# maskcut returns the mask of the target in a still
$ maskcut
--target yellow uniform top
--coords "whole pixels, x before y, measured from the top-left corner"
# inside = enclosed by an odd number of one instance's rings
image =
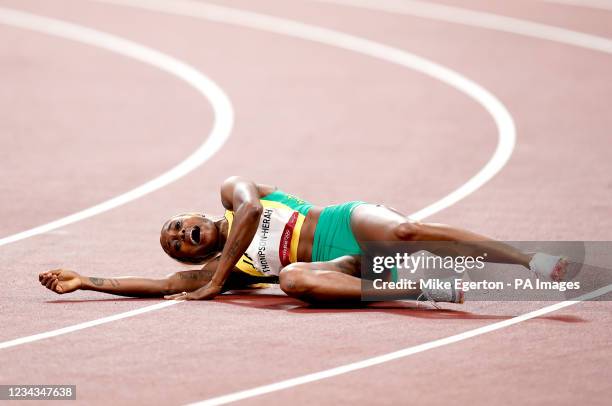
[[[301,229],[307,213],[312,205],[287,193],[277,190],[272,193],[260,199],[263,210],[256,233],[248,248],[235,266],[239,269],[248,274],[256,276],[267,276],[278,275],[281,269],[290,263],[297,262],[297,251]],[[231,232],[234,215],[233,211],[227,210],[224,215],[228,222],[228,237]]]

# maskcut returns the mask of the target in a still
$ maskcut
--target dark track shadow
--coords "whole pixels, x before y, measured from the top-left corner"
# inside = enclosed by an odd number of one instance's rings
[[[235,293],[228,295],[223,295],[215,300],[228,304],[252,308],[257,308],[271,310],[281,310],[299,314],[319,313],[323,314],[330,313],[354,313],[373,312],[425,319],[487,320],[504,320],[512,318],[516,315],[490,315],[451,309],[437,309],[426,303],[406,302],[374,302],[362,305],[340,305],[320,306],[310,305],[302,301],[285,296],[269,294],[251,294]],[[587,322],[579,317],[567,315],[552,315],[550,316],[538,317],[534,319],[573,323]]]

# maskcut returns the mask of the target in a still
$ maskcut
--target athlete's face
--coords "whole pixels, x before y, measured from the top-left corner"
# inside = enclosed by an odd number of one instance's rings
[[[198,258],[204,257],[211,252],[217,246],[218,231],[213,221],[201,214],[192,213],[174,216],[164,223],[161,231],[160,242],[165,252],[172,257],[179,260],[184,259],[190,260],[193,262],[198,262]]]

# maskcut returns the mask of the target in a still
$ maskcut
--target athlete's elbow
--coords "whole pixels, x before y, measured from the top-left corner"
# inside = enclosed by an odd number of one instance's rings
[[[241,205],[240,210],[246,218],[253,220],[257,220],[258,221],[263,212],[263,206],[258,202],[246,202]]]

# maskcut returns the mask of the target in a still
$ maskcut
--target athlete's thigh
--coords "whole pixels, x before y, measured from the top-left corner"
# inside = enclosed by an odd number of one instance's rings
[[[361,258],[358,256],[348,256],[343,256],[330,261],[320,262],[300,263],[299,268],[315,271],[333,271],[342,273],[353,276],[360,277],[361,271]]]
[[[353,211],[351,217],[351,228],[357,241],[361,244],[366,242],[381,241],[395,241],[394,231],[395,227],[408,221],[408,218],[394,209],[381,205],[365,204],[356,207]]]

